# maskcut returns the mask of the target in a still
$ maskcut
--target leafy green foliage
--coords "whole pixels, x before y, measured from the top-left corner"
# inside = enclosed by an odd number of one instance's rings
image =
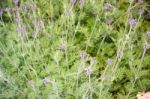
[[[106,2],[102,0],[85,0],[81,2],[83,0],[77,0],[74,4],[67,0],[21,0],[18,6],[8,0],[1,2],[0,6],[4,11],[0,17],[0,90],[0,98],[4,99],[9,98],[16,99],[20,98],[31,99],[41,98],[42,99],[126,99],[135,99],[138,92],[149,91],[150,89],[150,73],[149,75],[150,67],[150,54],[149,46],[147,49],[143,48],[143,43],[150,44],[149,39],[146,32],[150,30],[149,26],[150,22],[144,19],[149,15],[145,13],[140,15],[138,11],[141,8],[146,9],[148,3],[138,4],[134,3],[130,4],[130,2],[125,0],[107,0],[107,3],[111,4],[109,11],[105,7]],[[127,21],[131,18],[136,18],[136,26],[132,27]],[[9,13],[5,11],[5,7],[10,7],[11,11]],[[21,20],[17,20],[18,17]]]

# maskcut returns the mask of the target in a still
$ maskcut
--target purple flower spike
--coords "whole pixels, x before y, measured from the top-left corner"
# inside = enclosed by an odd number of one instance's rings
[[[112,19],[108,19],[107,21],[106,19],[106,24],[111,25],[112,23]]]
[[[76,3],[76,0],[70,0],[71,5],[72,4]]]
[[[113,61],[112,63],[112,59],[108,59],[107,61],[107,65],[112,65]]]
[[[17,5],[19,2],[19,0],[14,0],[15,5]]]
[[[149,30],[146,34],[149,39],[150,39],[150,32]]]
[[[139,9],[139,13],[140,15],[144,13],[144,9]]]
[[[0,17],[3,13],[3,10],[4,9],[0,8]]]
[[[18,26],[17,29],[17,31],[19,35],[19,37],[24,38],[25,36],[25,34],[24,34],[26,30],[25,27],[21,26]]]
[[[143,49],[146,50],[148,49],[148,44],[146,43],[143,44]]]
[[[21,26],[19,26],[18,25],[17,30],[19,33],[24,33],[25,31],[25,27]]]
[[[144,0],[138,0],[138,4],[140,4],[144,3]]]
[[[43,79],[44,84],[46,84],[51,83],[50,79],[46,77]]]
[[[83,59],[86,57],[87,53],[83,51],[80,53],[80,57]]]
[[[85,71],[88,76],[90,75],[92,71],[90,67],[87,67],[85,70]]]
[[[15,20],[17,23],[21,22],[21,19],[20,18],[16,18]]]
[[[32,10],[35,11],[37,7],[35,3],[33,3],[32,6]]]
[[[112,5],[108,3],[105,3],[104,6],[105,11],[109,11],[111,9]]]
[[[80,0],[80,4],[83,4],[84,2],[84,0]]]
[[[137,23],[135,19],[129,19],[129,21],[128,21],[131,27],[132,26],[136,26],[136,22]]]
[[[60,52],[61,51],[65,51],[66,45],[65,44],[61,44],[59,47]]]

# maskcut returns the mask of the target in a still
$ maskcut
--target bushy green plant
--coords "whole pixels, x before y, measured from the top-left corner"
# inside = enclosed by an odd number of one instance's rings
[[[14,99],[56,99],[135,99],[138,92],[149,91],[150,89],[150,68],[149,41],[150,37],[149,22],[144,19],[146,13],[139,12],[139,9],[144,9],[144,11],[148,13],[147,8],[147,3],[145,2],[141,4],[122,0],[78,0],[22,0],[18,2],[14,0],[14,2],[4,3],[4,1],[0,8],[1,15],[0,16],[0,71],[0,98],[5,99],[9,98]],[[10,8],[10,11],[5,7]]]

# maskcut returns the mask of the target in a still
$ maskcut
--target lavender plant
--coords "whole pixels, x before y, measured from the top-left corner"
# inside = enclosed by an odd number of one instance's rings
[[[149,77],[150,65],[149,45],[150,41],[150,22],[144,19],[145,13],[149,13],[146,8],[148,4],[146,1],[138,0],[138,2],[122,0],[109,0],[106,2],[102,0],[31,0],[13,0],[12,2],[2,1],[3,7],[0,3],[0,98],[3,99],[11,98],[18,99],[37,99],[35,98],[44,99],[136,99],[139,92],[150,92],[150,81]]]

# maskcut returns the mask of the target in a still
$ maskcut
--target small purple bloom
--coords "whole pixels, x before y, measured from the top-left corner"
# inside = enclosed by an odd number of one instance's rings
[[[46,77],[43,79],[44,84],[46,84],[51,83],[50,79]]]
[[[107,65],[112,65],[113,61],[112,63],[112,59],[108,59],[107,61]]]
[[[15,5],[17,5],[19,2],[19,0],[14,0]]]
[[[17,23],[21,22],[21,19],[17,17],[15,20]]]
[[[83,51],[80,53],[80,57],[83,59],[86,57],[87,53]]]
[[[138,0],[138,4],[140,4],[144,3],[144,0]]]
[[[19,35],[19,37],[24,38],[25,36],[25,31],[26,31],[25,27],[21,26],[18,26],[17,29],[17,31]]]
[[[32,6],[32,10],[35,11],[37,7],[35,3],[33,3]]]
[[[128,19],[130,20],[128,21],[131,27],[132,26],[136,26],[136,22],[137,23],[135,19],[131,18],[132,19]]]
[[[71,5],[72,4],[76,3],[76,0],[70,0]]]
[[[148,49],[148,44],[146,43],[143,44],[143,49],[146,50]]]
[[[149,39],[150,39],[150,32],[149,30],[146,34]]]
[[[61,44],[59,48],[60,51],[65,51],[66,46],[64,45],[66,44]]]
[[[92,71],[90,67],[87,67],[85,70],[85,71],[88,76],[90,75]]]
[[[26,28],[25,30],[25,27],[21,26],[18,26],[17,29],[18,32],[21,33],[25,32]]]
[[[112,23],[112,19],[107,19],[106,22],[106,24],[111,25]]]
[[[83,4],[84,2],[84,0],[80,0],[80,4]]]
[[[139,9],[139,14],[143,14],[144,13],[144,9]]]
[[[108,3],[105,3],[104,6],[105,11],[109,11],[111,9],[112,5]]]
[[[0,8],[0,17],[3,13],[3,10],[4,9]]]

